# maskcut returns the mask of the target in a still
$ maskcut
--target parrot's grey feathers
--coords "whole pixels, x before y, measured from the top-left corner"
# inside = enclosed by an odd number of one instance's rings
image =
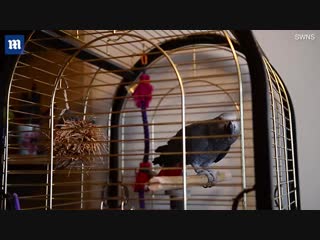
[[[222,153],[218,155],[215,161],[215,162],[219,162],[221,160],[225,157],[227,153],[230,149],[231,146],[227,147],[224,151],[226,152],[224,153]]]

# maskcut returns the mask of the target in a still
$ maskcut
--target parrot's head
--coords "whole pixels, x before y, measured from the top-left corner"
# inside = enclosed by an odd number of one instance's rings
[[[233,112],[226,112],[228,113],[223,113],[220,115],[219,115],[218,119],[223,120],[225,121],[221,124],[223,124],[224,132],[227,134],[235,135],[239,135],[240,133],[240,122],[238,118],[237,120],[237,114]]]

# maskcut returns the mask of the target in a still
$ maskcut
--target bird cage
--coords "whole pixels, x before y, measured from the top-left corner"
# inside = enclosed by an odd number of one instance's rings
[[[25,36],[24,53],[16,56],[1,56],[6,64],[2,77],[6,91],[2,97],[3,123],[1,131],[3,142],[1,181],[1,208],[29,210],[37,209],[166,210],[182,209],[187,210],[264,209],[287,210],[300,209],[294,114],[290,96],[281,78],[273,67],[250,31],[194,30],[41,30],[29,32],[16,32]]]

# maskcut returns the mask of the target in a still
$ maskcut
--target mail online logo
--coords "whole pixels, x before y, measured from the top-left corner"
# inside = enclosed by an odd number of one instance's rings
[[[24,35],[5,35],[5,54],[8,55],[15,55],[22,54],[24,49]]]

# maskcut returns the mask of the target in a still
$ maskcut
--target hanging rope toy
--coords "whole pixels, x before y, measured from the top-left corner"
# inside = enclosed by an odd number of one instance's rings
[[[106,138],[102,129],[96,125],[94,119],[88,120],[82,119],[78,116],[74,115],[70,109],[68,97],[66,89],[69,88],[67,81],[64,79],[65,85],[64,92],[65,107],[61,112],[59,116],[59,122],[55,125],[54,134],[54,139],[53,151],[55,158],[55,169],[70,168],[70,170],[74,167],[79,167],[83,166],[88,168],[94,164],[96,160],[100,160],[102,164],[104,164],[103,153],[107,151],[107,148],[105,144]],[[62,79],[61,78],[60,84],[61,86]]]
[[[151,164],[149,161],[149,153],[150,149],[149,136],[148,122],[147,115],[147,109],[152,99],[153,86],[150,83],[150,76],[144,72],[140,75],[139,82],[134,91],[132,95],[134,99],[136,106],[141,109],[141,112],[144,130],[144,154],[143,161],[140,163],[139,168],[136,174],[136,181],[134,187],[134,191],[139,193],[139,204],[141,209],[145,209],[144,196],[144,192],[149,190],[145,189],[145,185],[149,180],[152,176],[151,168]],[[147,65],[147,55],[143,54],[141,58],[141,62],[143,65]]]

